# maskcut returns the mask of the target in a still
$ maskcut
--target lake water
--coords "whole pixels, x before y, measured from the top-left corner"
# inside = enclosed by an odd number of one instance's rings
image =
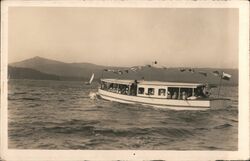
[[[179,111],[164,109],[160,109],[135,105],[129,105],[106,101],[101,99],[93,100],[89,98],[89,92],[97,92],[97,82],[90,86],[83,85],[85,83],[74,81],[49,81],[27,80],[9,80],[8,109],[8,124],[9,148],[14,149],[78,149],[129,150],[227,150],[237,150],[238,138],[238,92],[237,87],[221,87],[221,96],[233,99],[233,102],[229,107],[215,110],[199,111]],[[217,93],[216,89],[213,94]]]

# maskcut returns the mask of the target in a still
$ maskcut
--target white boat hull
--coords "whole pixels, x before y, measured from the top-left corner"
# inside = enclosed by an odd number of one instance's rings
[[[177,110],[206,110],[211,108],[211,100],[183,100],[171,99],[153,98],[149,96],[146,97],[136,96],[125,95],[111,92],[100,89],[98,91],[98,95],[103,99],[117,102],[131,104],[139,104],[149,106],[164,108],[172,109]]]

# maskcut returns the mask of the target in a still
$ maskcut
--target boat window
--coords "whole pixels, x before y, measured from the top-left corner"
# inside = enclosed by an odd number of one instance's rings
[[[108,89],[109,91],[113,90],[113,83],[109,83],[108,85]]]
[[[139,89],[138,87],[138,94],[144,94],[144,88],[140,87]]]
[[[180,88],[180,99],[182,99],[186,100],[187,98],[192,96],[192,88]]]
[[[194,89],[194,96],[199,97],[205,97],[203,90],[204,90],[204,87],[198,87]]]
[[[106,90],[108,89],[108,85],[107,82],[102,81],[101,84],[101,89]]]
[[[173,99],[178,99],[179,93],[179,88],[175,87],[168,87],[168,97],[166,98]]]
[[[128,88],[129,90],[128,85],[119,84],[118,93],[126,95],[128,95]]]
[[[159,89],[158,91],[158,95],[161,96],[165,96],[166,94],[166,89]]]
[[[154,95],[154,88],[148,88],[148,95]]]
[[[111,83],[108,89],[109,91],[113,92],[117,92],[118,90],[118,84],[112,83]]]

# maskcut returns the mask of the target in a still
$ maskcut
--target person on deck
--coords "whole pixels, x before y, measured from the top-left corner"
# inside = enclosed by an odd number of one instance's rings
[[[172,99],[177,99],[177,92],[173,92],[175,93],[173,94]]]

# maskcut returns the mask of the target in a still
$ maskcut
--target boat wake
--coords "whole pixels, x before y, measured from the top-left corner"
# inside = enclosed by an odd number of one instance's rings
[[[97,95],[98,97],[97,92],[90,92],[89,94],[89,98],[93,100],[97,99]]]

